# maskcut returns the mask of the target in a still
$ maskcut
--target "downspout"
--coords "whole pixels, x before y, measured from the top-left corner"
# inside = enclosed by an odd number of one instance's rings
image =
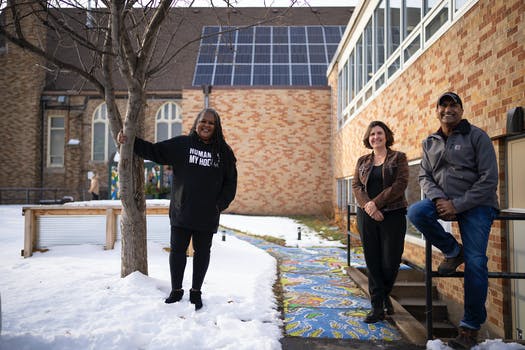
[[[41,116],[40,121],[40,155],[41,159],[40,166],[40,179],[39,187],[43,189],[44,181],[45,156],[44,151],[44,138],[45,132],[44,128],[45,124],[45,117],[46,101],[45,99],[41,97],[41,108],[40,112]],[[42,198],[42,191],[39,191],[39,200],[43,199]]]

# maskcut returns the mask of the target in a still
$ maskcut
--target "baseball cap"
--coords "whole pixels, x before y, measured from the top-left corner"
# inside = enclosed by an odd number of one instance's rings
[[[449,98],[453,100],[453,101],[461,106],[461,108],[463,108],[461,99],[456,93],[452,92],[446,92],[439,97],[437,102],[437,106],[441,105],[442,101],[446,98]]]

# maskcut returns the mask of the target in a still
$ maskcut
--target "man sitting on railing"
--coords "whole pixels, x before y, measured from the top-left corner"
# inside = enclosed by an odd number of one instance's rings
[[[432,134],[423,141],[423,152],[419,181],[426,198],[409,207],[407,216],[417,229],[422,232],[427,240],[442,251],[446,259],[438,267],[439,274],[446,275],[454,273],[459,265],[465,262],[464,281],[464,315],[459,326],[458,337],[450,341],[448,345],[456,349],[469,349],[477,344],[477,334],[487,315],[485,307],[488,287],[488,273],[486,252],[491,225],[497,213],[498,204],[497,195],[498,171],[495,150],[489,137],[485,132],[462,118],[463,108],[461,98],[454,93],[449,92],[440,96],[437,103],[436,114],[441,126],[437,132]],[[463,245],[459,244],[452,234],[444,230],[438,220],[457,220]]]

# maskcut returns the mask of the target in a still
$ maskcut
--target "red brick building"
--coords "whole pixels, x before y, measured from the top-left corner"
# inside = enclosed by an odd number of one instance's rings
[[[523,127],[523,116],[516,118],[518,128],[509,128],[507,113],[517,107],[525,105],[525,3],[520,0],[499,1],[479,0],[445,1],[407,1],[400,7],[396,1],[362,1],[356,9],[348,25],[329,72],[329,83],[332,88],[332,148],[331,155],[334,177],[333,190],[336,194],[337,214],[344,219],[346,204],[353,202],[350,188],[355,164],[359,156],[367,152],[361,141],[367,126],[373,120],[381,119],[394,130],[396,142],[393,147],[408,154],[410,169],[410,180],[407,196],[411,203],[422,197],[417,181],[422,139],[440,127],[435,114],[436,99],[445,91],[455,91],[462,97],[465,111],[464,118],[485,130],[492,139],[497,152],[500,172],[499,196],[501,207],[525,211],[525,170],[523,163],[525,152],[525,131]],[[487,307],[488,317],[485,328],[492,336],[518,338],[517,330],[525,327],[525,283],[517,280],[490,279]],[[517,221],[506,224],[495,223],[491,233],[488,252],[489,260],[489,271],[509,271],[524,272],[525,261],[522,248],[525,243],[525,226]],[[463,291],[461,278],[435,279],[442,296],[451,301],[449,307],[454,322],[462,313]],[[424,265],[424,242],[415,228],[408,228],[404,257]],[[443,257],[434,250],[434,268]]]

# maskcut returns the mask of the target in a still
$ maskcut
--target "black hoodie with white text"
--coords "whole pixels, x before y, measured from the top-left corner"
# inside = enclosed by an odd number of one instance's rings
[[[171,165],[173,169],[173,180],[170,199],[170,222],[172,226],[203,232],[217,232],[219,221],[220,212],[226,209],[234,198],[236,193],[237,180],[236,159],[230,146],[223,141],[215,157],[211,156],[214,151],[212,145],[202,142],[196,134],[187,136],[178,136],[162,142],[152,143],[136,137],[134,145],[134,152],[145,159],[164,165]]]

